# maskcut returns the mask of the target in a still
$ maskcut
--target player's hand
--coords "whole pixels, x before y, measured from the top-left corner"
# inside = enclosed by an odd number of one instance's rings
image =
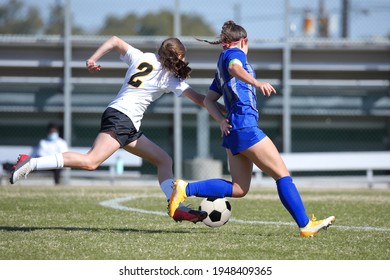
[[[271,84],[264,82],[257,82],[255,85],[255,87],[261,91],[264,96],[266,95],[269,96],[273,93],[276,94],[276,91]]]
[[[228,119],[224,119],[224,120],[220,122],[221,136],[222,138],[225,134],[226,136],[230,134],[230,129],[232,128],[232,124],[231,126]]]
[[[86,66],[88,71],[92,73],[97,72],[101,70],[101,65],[98,65],[94,60],[88,59],[86,62]]]

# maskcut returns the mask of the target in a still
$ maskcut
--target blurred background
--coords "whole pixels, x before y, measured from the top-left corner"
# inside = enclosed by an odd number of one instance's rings
[[[0,0],[0,146],[35,146],[46,132],[47,123],[55,121],[63,125],[62,135],[71,147],[90,147],[99,129],[101,114],[120,88],[126,67],[116,54],[107,55],[101,62],[104,71],[91,76],[85,69],[85,61],[99,45],[112,35],[118,35],[134,46],[144,51],[155,52],[162,40],[169,36],[178,36],[187,46],[187,59],[193,69],[189,84],[198,91],[206,93],[213,76],[220,48],[196,41],[194,37],[216,40],[224,21],[232,19],[248,30],[249,46],[248,60],[255,68],[258,79],[269,82],[277,88],[278,94],[269,98],[258,95],[260,126],[283,153],[305,152],[390,151],[390,2],[386,0],[365,1],[361,0],[245,0],[196,0],[139,1],[125,0],[74,1],[68,0]],[[225,152],[221,145],[219,126],[202,110],[183,98],[174,98],[172,94],[167,94],[148,109],[141,128],[147,136],[158,144],[174,158],[176,177],[193,177],[196,159],[213,160],[205,175],[197,174],[197,178],[229,174]],[[154,176],[157,170],[144,161],[141,166],[134,168],[140,174]]]

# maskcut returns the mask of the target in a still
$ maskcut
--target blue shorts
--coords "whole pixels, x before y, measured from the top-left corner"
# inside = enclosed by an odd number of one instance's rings
[[[260,128],[256,127],[249,127],[245,128],[236,130],[231,130],[229,135],[224,135],[223,139],[222,146],[230,150],[234,156],[236,155],[257,143],[263,139],[266,135]]]

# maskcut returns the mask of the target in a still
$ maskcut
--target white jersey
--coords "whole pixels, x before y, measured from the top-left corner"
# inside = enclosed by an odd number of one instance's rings
[[[139,130],[144,113],[149,105],[165,93],[172,92],[179,96],[190,86],[172,73],[162,68],[157,55],[152,53],[145,53],[129,45],[129,47],[125,55],[121,55],[120,59],[129,65],[123,84],[116,97],[108,106],[113,108],[127,115],[132,121],[136,129]]]

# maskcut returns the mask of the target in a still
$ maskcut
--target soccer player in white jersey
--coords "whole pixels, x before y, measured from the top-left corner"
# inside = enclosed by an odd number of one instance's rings
[[[87,70],[92,73],[101,71],[102,67],[96,62],[104,55],[114,50],[120,54],[120,59],[128,65],[128,67],[123,84],[116,97],[107,107],[101,118],[101,127],[93,145],[87,154],[72,152],[59,153],[39,158],[31,158],[27,155],[21,154],[18,159],[13,169],[10,180],[11,184],[28,175],[31,171],[57,169],[65,167],[78,168],[86,170],[94,170],[117,150],[121,148],[148,161],[157,167],[157,174],[160,186],[169,201],[171,196],[173,183],[172,158],[161,148],[145,136],[140,129],[141,123],[144,113],[149,105],[164,94],[171,92],[178,96],[186,96],[195,103],[202,107],[205,96],[194,91],[184,80],[189,77],[191,69],[185,59],[186,49],[178,38],[169,38],[163,41],[157,53],[145,53],[133,47],[117,36],[113,36],[101,45],[86,62]],[[194,210],[180,205],[172,217],[176,221],[188,220],[195,223],[202,220],[207,216],[206,212]]]

